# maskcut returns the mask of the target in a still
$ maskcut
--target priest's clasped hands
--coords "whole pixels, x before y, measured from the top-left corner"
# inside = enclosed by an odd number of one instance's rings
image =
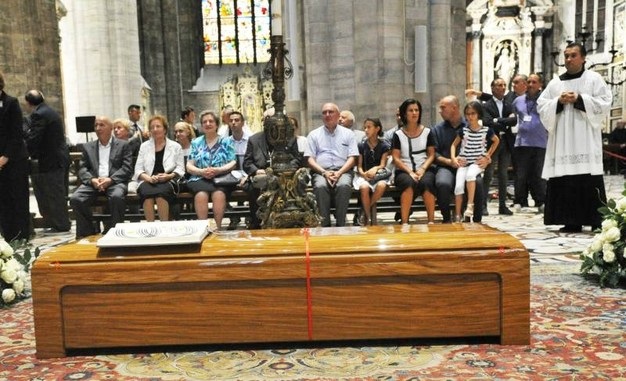
[[[559,98],[559,102],[563,104],[570,104],[574,103],[577,99],[578,98],[578,94],[576,92],[572,91],[565,91],[567,92],[562,92]]]

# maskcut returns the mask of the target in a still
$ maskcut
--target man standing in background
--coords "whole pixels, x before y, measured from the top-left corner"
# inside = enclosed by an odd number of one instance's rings
[[[43,218],[45,228],[44,233],[68,232],[71,227],[66,199],[68,192],[68,174],[70,162],[63,123],[59,114],[45,103],[44,95],[38,90],[30,90],[25,95],[26,107],[30,115],[30,127],[26,134],[26,142],[29,153],[33,162],[31,174],[32,185],[40,213]]]
[[[483,206],[483,215],[488,215],[487,207],[487,203],[489,199],[489,190],[496,164],[497,166],[499,204],[498,213],[501,215],[512,215],[512,212],[506,205],[508,178],[508,169],[511,163],[511,156],[514,147],[515,137],[511,128],[517,123],[517,117],[514,115],[512,105],[504,98],[506,87],[506,83],[502,78],[497,78],[492,81],[491,86],[493,97],[483,103],[484,109],[483,123],[494,130],[498,135],[501,141],[496,150],[492,158],[493,162],[486,168],[484,175],[484,185],[485,183]]]
[[[29,192],[28,179],[28,153],[23,138],[23,120],[22,113],[18,100],[4,92],[5,83],[3,74],[0,72],[0,227],[2,235],[7,242],[16,239],[30,239],[30,231]]]
[[[141,117],[141,107],[135,104],[131,104],[128,108],[128,117],[131,122],[131,132],[133,137],[139,138],[141,142],[146,141],[149,137],[149,132],[147,128],[145,128],[139,124]]]
[[[543,86],[542,78],[537,74],[531,74],[527,79],[527,93],[518,97],[513,102],[513,107],[518,117],[518,131],[514,151],[514,156],[517,161],[515,183],[515,209],[518,213],[522,207],[528,207],[528,195],[529,189],[539,213],[543,212],[544,208],[546,189],[546,180],[541,178],[545,156],[548,133],[541,121],[537,109],[537,99]]]

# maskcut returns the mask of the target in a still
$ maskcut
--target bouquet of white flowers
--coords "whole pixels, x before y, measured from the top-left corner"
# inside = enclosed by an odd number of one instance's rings
[[[34,256],[31,253],[30,248],[25,248],[26,244],[25,241],[14,241],[9,244],[5,240],[0,238],[0,308],[13,303],[26,297],[26,288],[27,276],[31,263],[39,254],[39,248],[35,249]],[[21,249],[22,253],[18,253]]]
[[[599,276],[599,282],[601,287],[617,287],[621,279],[626,278],[626,261],[624,257],[624,252],[626,232],[626,189],[622,194],[622,198],[616,201],[612,199],[608,200],[606,205],[598,209],[603,216],[603,221],[601,230],[595,235],[593,241],[582,253],[580,257],[583,262],[581,269],[582,275],[588,275]]]

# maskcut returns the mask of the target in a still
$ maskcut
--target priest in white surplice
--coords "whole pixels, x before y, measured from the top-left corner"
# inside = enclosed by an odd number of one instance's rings
[[[583,226],[599,227],[602,221],[601,216],[597,210],[606,200],[603,172],[601,127],[610,109],[612,98],[611,90],[599,74],[584,68],[586,53],[584,46],[579,43],[571,43],[565,48],[564,55],[566,72],[559,77],[552,79],[540,96],[537,102],[541,121],[549,133],[542,177],[548,179],[544,219],[546,225],[565,225],[560,232],[580,232]]]

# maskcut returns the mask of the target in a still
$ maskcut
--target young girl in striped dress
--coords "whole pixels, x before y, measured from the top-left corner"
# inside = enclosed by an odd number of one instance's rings
[[[481,103],[477,101],[472,101],[467,104],[464,109],[465,118],[468,123],[459,129],[459,133],[453,142],[451,148],[451,159],[458,168],[456,173],[455,194],[455,214],[457,223],[461,221],[461,212],[465,187],[467,187],[467,206],[464,217],[467,222],[472,220],[474,208],[474,198],[476,186],[476,177],[484,171],[476,162],[482,156],[490,157],[495,151],[499,143],[499,139],[495,134],[492,129],[482,124],[483,110]],[[457,148],[460,143],[460,150],[457,156]],[[491,144],[487,143],[491,140]]]

